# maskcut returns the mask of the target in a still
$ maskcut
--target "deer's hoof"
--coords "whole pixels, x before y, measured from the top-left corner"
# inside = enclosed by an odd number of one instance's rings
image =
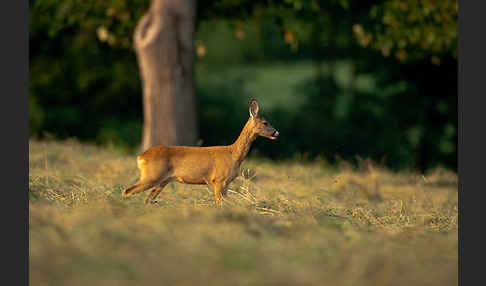
[[[129,196],[131,194],[126,191],[128,190],[123,190],[122,194],[122,198],[125,198]]]
[[[146,199],[145,204],[150,205],[148,204],[152,205],[156,205],[157,203],[157,206],[159,202],[156,200],[147,200]]]

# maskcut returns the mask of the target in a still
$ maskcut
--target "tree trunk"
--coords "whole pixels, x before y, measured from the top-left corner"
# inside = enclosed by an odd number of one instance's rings
[[[196,5],[195,0],[152,0],[149,11],[140,19],[134,33],[134,45],[139,66],[143,92],[143,100],[144,122],[142,144],[142,151],[159,144],[168,145],[195,145],[197,137],[196,114],[194,92],[193,61],[193,55],[195,31]]]

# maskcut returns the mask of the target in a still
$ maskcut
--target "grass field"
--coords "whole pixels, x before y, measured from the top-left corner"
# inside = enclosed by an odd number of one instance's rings
[[[295,285],[458,285],[458,228],[457,175],[446,170],[437,169],[423,175],[411,172],[393,173],[365,161],[357,169],[343,163],[334,169],[323,162],[274,162],[249,159],[242,164],[242,175],[231,184],[228,201],[223,207],[216,206],[207,187],[172,183],[167,186],[156,205],[143,205],[145,193],[126,199],[121,199],[121,191],[139,177],[134,155],[126,155],[115,149],[101,149],[73,141],[59,142],[41,142],[30,140],[29,145],[29,241],[30,285]]]

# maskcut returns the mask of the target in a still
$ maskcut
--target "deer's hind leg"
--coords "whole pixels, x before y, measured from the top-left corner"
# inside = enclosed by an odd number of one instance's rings
[[[160,184],[150,191],[145,200],[145,204],[157,202],[155,200],[160,193],[163,189],[169,182],[169,180],[166,180],[166,181]]]
[[[152,188],[157,185],[158,182],[154,181],[145,182],[143,181],[139,181],[134,185],[126,189],[122,192],[122,197],[124,197],[124,198],[149,189]]]
[[[126,189],[122,193],[122,197],[124,197],[148,190],[159,185],[168,180],[168,169],[167,165],[163,162],[157,162],[151,163],[149,167],[146,161],[138,156],[137,160],[138,168],[141,174],[138,182],[134,185]]]

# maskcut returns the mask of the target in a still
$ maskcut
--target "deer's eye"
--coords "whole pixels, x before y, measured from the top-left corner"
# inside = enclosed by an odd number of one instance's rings
[[[268,124],[268,122],[264,122],[263,125],[267,126]]]

